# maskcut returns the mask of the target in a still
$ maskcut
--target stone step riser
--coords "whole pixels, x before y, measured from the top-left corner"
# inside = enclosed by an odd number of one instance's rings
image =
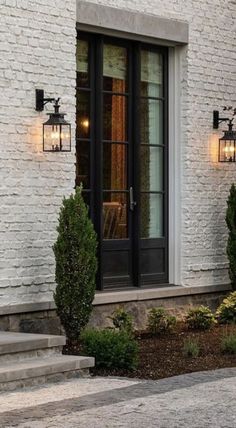
[[[58,355],[62,354],[62,346],[57,346],[55,347],[39,349],[28,350],[24,352],[20,352],[5,354],[0,355],[0,364],[2,363],[11,362],[11,363],[15,362],[19,362],[24,360],[28,360],[38,358],[45,358],[49,356]]]
[[[19,363],[13,363],[7,362],[0,364],[0,390],[2,390],[5,384],[15,382],[21,382],[23,383],[28,380],[32,379],[33,383],[35,378],[46,377],[53,375],[57,376],[63,373],[80,371],[94,366],[94,358],[89,357],[77,356],[59,355],[55,355],[44,358],[38,358],[20,361]]]
[[[14,381],[4,383],[0,383],[0,392],[14,391],[17,389],[43,385],[47,383],[53,383],[62,382],[74,378],[85,378],[90,376],[89,369],[81,369],[79,370],[74,370],[48,375]]]
[[[8,354],[14,354],[24,352],[30,352],[36,350],[41,350],[51,348],[60,347],[64,345],[66,341],[64,336],[59,336],[42,335],[32,334],[19,333],[7,332],[0,332],[0,356]]]

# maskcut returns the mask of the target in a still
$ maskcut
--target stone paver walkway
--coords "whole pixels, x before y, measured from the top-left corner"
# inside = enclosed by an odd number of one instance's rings
[[[0,427],[39,428],[105,428],[122,427],[137,428],[141,427],[150,428],[236,428],[236,368],[190,374],[157,381],[145,381],[116,378],[99,378],[77,379],[57,384],[31,388],[26,390],[0,394]]]

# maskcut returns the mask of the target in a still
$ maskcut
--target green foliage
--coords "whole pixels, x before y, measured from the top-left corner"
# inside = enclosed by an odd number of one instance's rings
[[[215,318],[211,310],[207,307],[203,305],[198,307],[190,309],[187,314],[186,318],[186,322],[189,328],[195,330],[206,330],[211,328],[216,322]]]
[[[156,307],[158,308],[153,308],[149,311],[148,318],[148,330],[154,335],[172,331],[176,324],[176,317],[169,315],[167,311],[164,308],[160,307]]]
[[[132,316],[121,307],[118,307],[109,318],[112,320],[114,327],[121,331],[124,330],[130,333],[133,331],[133,320]]]
[[[226,221],[229,231],[227,246],[227,252],[229,263],[229,275],[231,280],[232,288],[236,291],[236,188],[234,184],[232,184],[227,202]]]
[[[221,344],[221,348],[224,353],[231,354],[236,354],[236,336],[235,334],[231,334],[224,337],[223,338]]]
[[[138,345],[134,338],[125,330],[120,331],[113,329],[105,329],[101,330],[91,329],[87,329],[82,332],[80,337],[82,344],[83,352],[90,356],[96,357],[95,358],[96,367],[107,368],[132,370],[136,368],[138,360]]]
[[[71,340],[77,340],[81,331],[87,323],[92,309],[92,303],[95,292],[95,279],[97,267],[96,249],[97,247],[96,235],[91,221],[88,216],[88,209],[84,202],[81,192],[83,188],[79,187],[74,194],[67,198],[64,198],[59,217],[59,224],[57,228],[58,234],[57,240],[53,248],[56,261],[56,281],[57,285],[54,295],[58,315],[65,330],[67,337]]]
[[[220,324],[236,324],[236,291],[235,291],[231,293],[230,293],[228,297],[224,299],[222,303],[219,307],[216,312],[216,316]]]
[[[199,356],[200,350],[199,345],[197,341],[192,339],[189,339],[184,341],[183,351],[183,355],[186,357],[191,357],[195,358]]]

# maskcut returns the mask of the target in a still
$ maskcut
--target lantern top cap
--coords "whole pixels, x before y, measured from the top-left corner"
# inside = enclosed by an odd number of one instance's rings
[[[64,115],[65,117],[66,113],[59,112],[60,105],[59,102],[60,98],[56,99],[55,98],[54,107],[54,112],[46,113],[49,115],[49,119],[43,124],[45,125],[71,125],[64,119]]]
[[[219,139],[222,140],[236,140],[236,131],[231,129],[223,131],[224,133],[224,135]]]

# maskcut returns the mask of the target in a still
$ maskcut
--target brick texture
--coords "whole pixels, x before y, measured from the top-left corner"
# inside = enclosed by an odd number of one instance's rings
[[[75,117],[75,34],[76,0],[0,0],[0,94],[0,166],[1,170],[0,191],[0,305],[42,301],[51,299],[54,286],[54,261],[52,246],[55,239],[58,211],[63,195],[68,195],[74,188],[74,140],[72,153],[43,153],[41,140],[42,124],[46,117],[44,113],[37,113],[34,109],[34,88],[43,88],[48,96],[61,96],[63,109],[68,113],[67,117],[74,127]],[[183,72],[181,86],[181,147],[182,159],[180,167],[182,177],[181,204],[182,216],[181,223],[182,285],[204,285],[228,282],[227,261],[225,250],[227,235],[225,220],[226,201],[230,184],[235,180],[236,164],[218,164],[217,159],[217,134],[212,131],[212,110],[227,105],[236,106],[236,2],[228,0],[148,0],[141,2],[137,0],[103,0],[98,3],[120,8],[187,20],[190,26],[190,41],[188,47],[183,47]]]
[[[72,144],[73,148],[72,153],[42,153],[42,124],[46,119],[46,114],[35,112],[35,88],[44,89],[46,96],[58,96],[62,98],[62,110],[68,114],[67,118],[73,125],[72,135],[74,135],[75,109],[75,45],[76,41],[75,20],[75,1],[67,0],[0,0],[0,95],[0,167],[1,171],[0,192],[0,305],[46,300],[51,298],[54,285],[54,261],[52,245],[56,235],[56,225],[59,207],[63,196],[72,192],[74,184],[74,147],[75,143],[73,138]]]

